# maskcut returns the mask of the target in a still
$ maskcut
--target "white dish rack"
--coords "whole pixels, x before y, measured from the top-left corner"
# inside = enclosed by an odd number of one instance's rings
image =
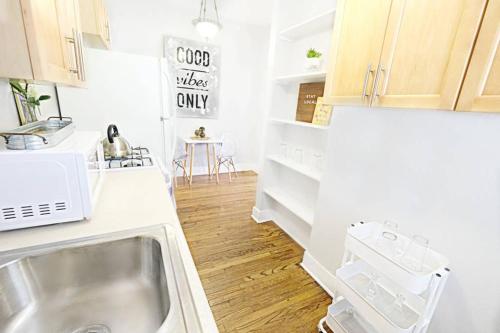
[[[425,333],[428,327],[449,274],[448,260],[443,256],[429,248],[421,271],[417,272],[406,267],[383,247],[377,246],[377,241],[386,230],[384,225],[374,222],[368,223],[360,222],[350,226],[346,235],[344,258],[341,266],[336,272],[337,279],[333,302],[328,309],[328,315],[321,320],[318,326],[319,332],[324,332],[325,324],[337,333]],[[370,297],[367,292],[370,283],[373,276],[377,276],[376,284],[378,293],[375,297]],[[404,248],[410,243],[410,239],[399,233],[395,233],[400,245]],[[403,302],[400,307],[395,310],[396,295],[400,295]]]

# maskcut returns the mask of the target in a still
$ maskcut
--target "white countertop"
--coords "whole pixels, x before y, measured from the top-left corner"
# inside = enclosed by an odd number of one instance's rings
[[[110,171],[106,173],[94,211],[90,220],[60,224],[49,226],[3,232],[0,232],[0,252],[10,250],[62,241],[151,226],[162,224],[168,224],[176,230],[178,244],[203,328],[205,332],[217,332],[217,328],[193,261],[163,176],[158,168],[146,168],[122,171]]]

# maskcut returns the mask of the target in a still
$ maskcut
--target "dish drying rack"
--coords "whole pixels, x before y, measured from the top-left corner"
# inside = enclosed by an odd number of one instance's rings
[[[427,251],[422,270],[417,272],[410,269],[385,248],[377,246],[377,241],[384,233],[389,232],[398,238],[403,247],[412,242],[408,237],[388,229],[383,224],[372,222],[368,223],[360,222],[349,226],[345,242],[344,256],[341,267],[336,271],[336,287],[332,303],[329,307],[327,315],[318,323],[318,332],[326,333],[325,324],[336,333],[426,333],[450,272],[448,261],[445,257],[431,249]],[[378,292],[374,297],[367,292],[371,283],[376,283]],[[399,299],[398,307],[395,308],[397,299]],[[373,282],[373,276],[378,278]]]
[[[4,137],[7,150],[8,149],[17,150],[33,150],[44,149],[56,146],[58,144],[74,133],[75,127],[71,117],[50,117],[46,120],[38,121],[21,126],[9,132],[1,132],[0,137]]]

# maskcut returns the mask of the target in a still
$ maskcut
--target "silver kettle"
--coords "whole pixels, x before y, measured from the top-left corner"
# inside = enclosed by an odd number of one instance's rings
[[[104,153],[106,158],[122,158],[127,156],[131,154],[131,149],[129,144],[126,139],[120,136],[116,125],[112,124],[108,126],[107,133],[107,138],[103,139],[102,143],[103,145]]]

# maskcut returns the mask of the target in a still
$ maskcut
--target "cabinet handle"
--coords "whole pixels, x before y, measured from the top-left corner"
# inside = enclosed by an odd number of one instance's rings
[[[83,53],[83,46],[81,34],[75,29],[73,29],[73,37],[65,37],[67,41],[73,45],[74,52],[76,63],[77,69],[70,68],[69,71],[72,73],[77,74],[78,81],[85,81],[85,67]]]
[[[381,96],[378,92],[378,87],[381,74],[381,73],[385,73],[385,69],[381,63],[378,66],[376,75],[374,83],[372,101],[370,102],[373,102],[373,99],[377,97]]]
[[[79,70],[80,68],[80,79],[81,81],[85,81],[86,80],[85,69],[85,63],[83,49],[82,34],[79,32],[75,30],[75,36],[78,43],[79,57],[79,61],[80,65]]]
[[[82,80],[81,68],[82,68],[81,60],[80,47],[79,37],[76,29],[72,29],[73,33],[73,38],[75,42],[75,53],[77,61],[78,76],[78,80]]]
[[[71,67],[68,69],[70,73],[77,74],[78,78],[80,76],[78,68],[78,53],[76,43],[74,36],[72,37],[65,37],[66,41],[71,44],[73,44],[73,50],[75,58],[77,68],[71,68]]]
[[[372,66],[372,64],[369,64],[366,71],[364,79],[363,89],[362,94],[362,99],[366,99],[365,98],[370,96],[371,95],[367,94],[367,88],[369,77],[370,74],[373,73]]]
[[[106,38],[109,43],[110,40],[110,33],[109,24],[107,21],[105,25],[106,29]]]

